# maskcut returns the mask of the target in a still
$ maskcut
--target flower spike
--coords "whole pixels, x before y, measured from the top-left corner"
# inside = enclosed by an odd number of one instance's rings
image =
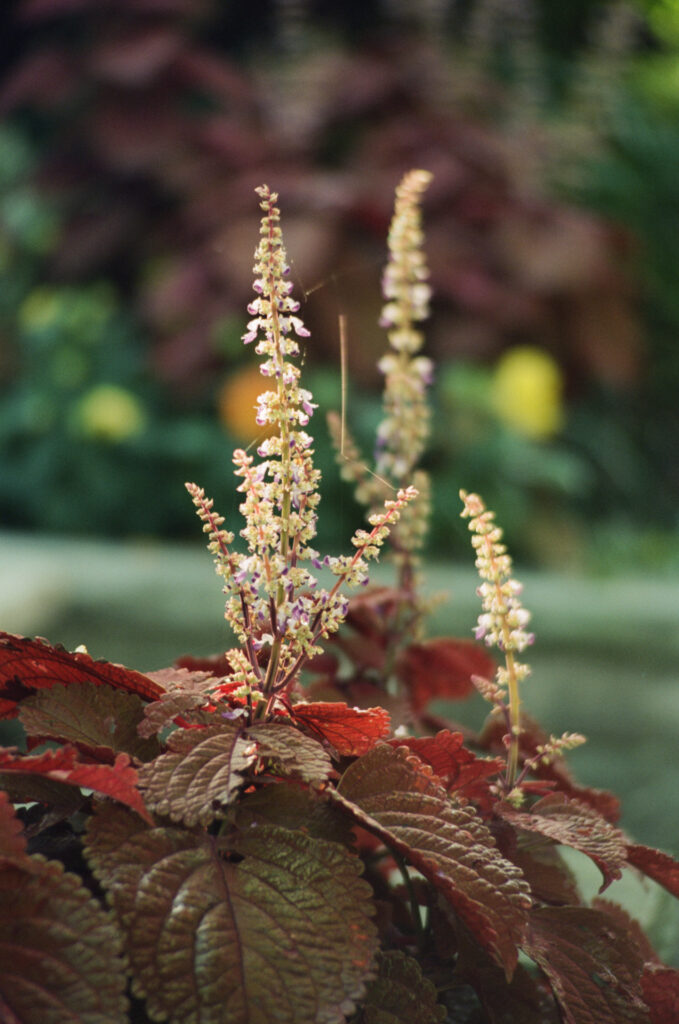
[[[251,318],[242,339],[245,344],[255,343],[255,351],[262,359],[260,371],[271,387],[257,398],[257,423],[274,428],[275,433],[261,442],[255,456],[237,448],[233,456],[245,525],[240,533],[248,549],[243,553],[232,550],[233,535],[222,528],[223,519],[214,513],[212,503],[195,484],[186,484],[205,529],[227,599],[224,613],[242,647],[229,655],[231,663],[257,718],[272,711],[278,694],[292,686],[304,662],[320,651],[318,641],[339,629],[348,605],[340,587],[363,583],[367,577],[367,560],[376,556],[386,536],[416,492],[412,488],[404,490],[377,515],[371,532],[360,532],[354,537],[355,554],[345,559],[325,559],[338,579],[329,590],[320,588],[311,568],[321,565],[318,553],[311,545],[315,539],[320,473],[313,465],[313,439],[306,431],[316,406],[309,391],[300,386],[300,369],[293,361],[299,354],[298,339],[309,337],[293,296],[276,195],[263,185],[257,191],[263,213],[254,269],[254,299],[247,308]]]

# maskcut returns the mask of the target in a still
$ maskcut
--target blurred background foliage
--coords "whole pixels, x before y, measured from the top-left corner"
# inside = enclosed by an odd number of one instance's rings
[[[363,0],[338,4],[312,0],[19,0],[2,6],[0,104],[0,521],[3,527],[125,536],[194,537],[196,526],[182,482],[196,478],[228,515],[235,509],[229,452],[257,436],[252,408],[261,384],[241,343],[259,215],[252,189],[264,180],[281,194],[286,242],[311,339],[304,366],[320,406],[315,431],[324,495],[321,544],[342,547],[359,514],[338,476],[321,413],[340,405],[338,313],[348,316],[350,381],[347,411],[353,432],[367,451],[380,415],[380,275],[395,186],[405,170],[420,165],[435,174],[424,208],[434,302],[426,343],[437,364],[432,443],[427,459],[436,497],[430,550],[440,557],[468,556],[456,499],[458,488],[479,489],[505,525],[512,550],[539,565],[677,571],[679,491],[679,1],[595,2],[591,0]]]

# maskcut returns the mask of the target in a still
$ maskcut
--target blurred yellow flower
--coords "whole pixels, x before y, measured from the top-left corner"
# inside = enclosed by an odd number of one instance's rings
[[[131,391],[115,385],[99,385],[86,392],[80,399],[75,408],[74,420],[77,431],[85,436],[111,442],[122,441],[140,434],[145,428],[147,420],[146,412],[142,403]]]
[[[545,351],[531,346],[518,346],[507,351],[498,361],[491,382],[491,396],[492,408],[497,416],[507,427],[524,436],[538,440],[549,438],[560,430],[565,419],[562,398],[563,380],[560,368],[554,359]]]
[[[255,411],[259,395],[276,385],[264,381],[257,366],[247,366],[233,371],[225,380],[218,392],[217,401],[219,420],[238,441],[249,443],[256,438],[265,438],[277,432],[274,424],[257,425]]]
[[[51,326],[57,321],[61,312],[61,300],[58,290],[47,286],[35,287],[25,298],[19,310],[18,315],[19,324],[24,330],[33,331],[39,331]]]

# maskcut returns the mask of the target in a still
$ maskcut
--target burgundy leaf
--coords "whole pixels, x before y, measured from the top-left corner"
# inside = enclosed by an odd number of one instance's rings
[[[19,716],[28,736],[32,738],[34,746],[48,738],[72,743],[83,753],[95,760],[112,764],[115,752],[123,752],[142,761],[148,761],[160,751],[157,741],[141,738],[137,730],[138,725],[143,719],[145,705],[138,695],[117,690],[106,684],[97,684],[87,681],[74,686],[55,685],[49,689],[40,690],[24,700],[20,706]]]
[[[131,767],[128,755],[119,753],[113,765],[90,764],[79,762],[75,748],[66,745],[58,750],[48,750],[37,756],[20,756],[9,750],[0,750],[0,772],[27,774],[36,774],[53,780],[91,789],[98,793],[108,796],[128,806],[148,821],[152,820],[145,807],[137,788],[137,771]]]
[[[0,874],[0,1020],[5,1024],[84,1024],[97,1021],[103,1024],[124,1024],[129,1021],[125,991],[125,963],[120,953],[121,935],[113,920],[75,875],[64,871],[58,862],[27,857],[27,864],[8,866]]]
[[[442,730],[432,737],[408,737],[388,741],[393,746],[406,746],[424,762],[430,765],[449,791],[456,792],[472,800],[487,800],[489,795],[487,779],[498,774],[504,768],[504,762],[501,758],[480,759],[464,747],[464,738],[462,733]]]
[[[205,710],[206,700],[205,694],[180,691],[176,692],[172,691],[161,696],[158,700],[148,703],[144,709],[144,719],[139,723],[137,730],[140,737],[147,738],[157,735],[170,726],[179,718],[206,725],[213,718],[212,713]]]
[[[412,707],[417,712],[422,711],[433,698],[454,699],[464,698],[476,691],[471,676],[494,677],[496,669],[495,663],[484,648],[470,640],[443,637],[429,639],[422,643],[410,644],[399,655],[396,666],[396,673],[409,691]]]
[[[136,694],[147,701],[157,699],[164,690],[146,676],[133,670],[101,660],[94,661],[88,654],[77,652],[71,653],[42,639],[31,639],[0,632],[0,706],[1,717],[15,716],[18,702],[31,691],[49,688],[57,684],[67,685],[88,682],[107,684],[116,689]]]
[[[220,839],[197,830],[174,827],[148,828],[125,809],[111,805],[96,812],[88,826],[85,853],[97,879],[108,893],[126,939],[126,949],[136,992],[145,995],[151,1019],[183,1024],[191,1021],[308,1024],[314,1021],[338,1024],[352,1011],[368,980],[377,943],[371,916],[370,886],[359,877],[361,865],[356,855],[339,844],[271,825],[231,832]]]
[[[424,977],[418,961],[400,951],[381,952],[377,957],[378,974],[368,987],[361,1015],[362,1024],[438,1024],[446,1019],[446,1010],[437,1000],[436,987]]]
[[[627,844],[626,853],[628,862],[649,877],[658,883],[679,900],[679,862],[670,856],[658,850],[643,845]]]
[[[0,861],[22,862],[28,859],[26,851],[26,843],[23,833],[22,824],[16,816],[9,798],[8,794],[0,790]]]
[[[234,725],[221,724],[202,729],[180,729],[171,734],[168,741],[169,751],[141,768],[139,774],[139,784],[144,793],[146,803],[157,814],[166,815],[190,828],[198,824],[206,826],[233,800],[242,784],[244,771],[256,762],[257,754],[256,742],[246,739]]]
[[[563,859],[561,853],[556,846],[535,844],[530,848],[520,846],[511,851],[511,859],[521,870],[529,883],[533,895],[542,902],[554,905],[578,905],[582,902],[575,877]]]
[[[359,756],[367,752],[381,739],[388,735],[390,728],[389,714],[381,707],[366,709],[352,708],[343,703],[316,702],[295,704],[291,710],[292,719],[311,730],[332,745],[339,756]]]
[[[650,1024],[669,1024],[679,1021],[679,970],[655,964],[646,964],[641,979],[642,992],[650,1013]]]
[[[272,773],[298,779],[308,783],[320,782],[328,778],[333,769],[330,756],[318,740],[289,725],[283,720],[251,725],[247,730],[247,737],[257,743],[257,753],[259,758],[265,760]]]
[[[543,907],[533,909],[528,938],[523,948],[539,965],[547,976],[562,1011],[564,1024],[648,1024],[648,1016],[641,990],[642,956],[635,942],[612,916],[593,908]]]
[[[495,808],[497,814],[516,828],[548,837],[557,843],[571,847],[587,855],[597,864],[603,875],[602,891],[614,880],[621,877],[621,870],[626,862],[626,842],[623,833],[609,823],[591,807],[581,802],[568,799],[563,793],[555,793],[545,797],[534,804],[529,812],[518,810],[506,803],[498,803]]]
[[[328,790],[329,798],[338,801],[359,824],[375,835],[424,875],[453,908],[482,946],[487,949],[510,977],[516,965],[518,952],[527,924],[527,911],[530,904],[529,889],[518,868],[501,856],[489,829],[471,808],[457,805],[433,776],[429,767],[402,748],[394,749],[386,744],[381,744],[351,764],[344,774],[337,791]]]
[[[487,1024],[559,1024],[560,1016],[554,996],[543,978],[533,976],[523,965],[519,964],[510,982],[506,981],[501,969],[468,933],[458,927],[458,954],[455,972],[456,980],[467,982],[476,992],[487,1018]]]

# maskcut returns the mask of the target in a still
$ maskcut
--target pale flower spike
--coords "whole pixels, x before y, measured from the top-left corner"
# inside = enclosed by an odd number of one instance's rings
[[[530,666],[518,661],[516,655],[534,643],[534,634],[526,630],[531,614],[521,605],[522,585],[512,577],[512,561],[502,540],[502,530],[495,524],[495,514],[487,509],[479,495],[461,490],[460,497],[464,506],[461,516],[468,519],[476,556],[476,566],[482,581],[476,592],[482,598],[483,610],[474,633],[477,640],[484,640],[487,646],[495,646],[504,654],[505,664],[498,667],[495,681],[473,677],[474,684],[483,697],[502,711],[507,721],[508,733],[505,739],[508,750],[507,770],[504,782],[507,800],[518,805],[524,800],[520,785],[529,770],[549,764],[566,750],[573,749],[585,742],[585,737],[575,733],[565,733],[559,738],[551,736],[548,743],[537,746],[535,756],[526,759],[519,774],[519,762],[521,727],[519,683],[530,674]]]
[[[424,338],[418,324],[429,316],[430,287],[427,282],[429,275],[423,250],[421,198],[433,177],[427,170],[407,171],[396,190],[394,210],[388,237],[389,258],[383,274],[382,286],[385,300],[379,324],[386,329],[390,347],[377,364],[384,376],[383,417],[378,427],[374,471],[369,470],[351,436],[341,428],[337,416],[329,420],[344,478],[356,483],[356,499],[372,510],[379,506],[390,489],[402,488],[412,482],[418,491],[418,499],[409,505],[390,538],[391,547],[401,573],[401,586],[406,591],[413,591],[415,565],[427,533],[430,508],[428,475],[417,467],[429,435],[430,415],[427,399],[427,388],[433,377],[432,361],[419,354]]]
[[[534,642],[534,636],[525,629],[530,619],[530,613],[523,608],[520,601],[521,586],[512,576],[512,561],[502,540],[502,532],[494,520],[494,513],[486,508],[479,495],[462,490],[459,494],[464,506],[461,516],[470,520],[468,529],[473,533],[472,544],[476,553],[476,567],[482,580],[477,592],[482,599],[483,611],[479,617],[475,633],[476,639],[483,639],[487,646],[496,646],[504,653],[505,665],[497,668],[496,685],[508,694],[509,749],[506,782],[508,792],[513,789],[517,777],[519,758],[519,739],[521,730],[519,684],[530,672],[529,666],[518,661],[515,656]]]
[[[294,299],[280,225],[277,195],[264,186],[257,189],[263,212],[259,243],[255,255],[255,298],[247,308],[252,317],[242,338],[245,344],[256,342],[255,350],[263,359],[259,370],[272,386],[257,399],[257,423],[276,427],[276,432],[257,447],[257,459],[239,448],[232,454],[244,499],[239,508],[246,521],[240,534],[248,546],[245,553],[233,551],[234,534],[222,528],[223,518],[214,513],[212,502],[196,484],[186,484],[208,538],[226,597],[225,616],[243,647],[228,654],[233,670],[232,681],[240,684],[239,692],[247,696],[247,714],[261,717],[274,711],[277,695],[293,686],[305,661],[321,650],[317,642],[337,630],[346,615],[348,600],[339,588],[367,583],[367,561],[375,556],[406,505],[416,496],[415,488],[401,488],[396,496],[371,518],[371,531],[358,530],[353,539],[354,555],[322,560],[311,544],[315,538],[320,474],[313,464],[313,438],[305,431],[316,407],[310,392],[299,385],[300,370],[291,360],[299,355],[298,339],[309,337]],[[331,589],[324,589],[307,566],[319,569],[323,563],[337,578]]]

